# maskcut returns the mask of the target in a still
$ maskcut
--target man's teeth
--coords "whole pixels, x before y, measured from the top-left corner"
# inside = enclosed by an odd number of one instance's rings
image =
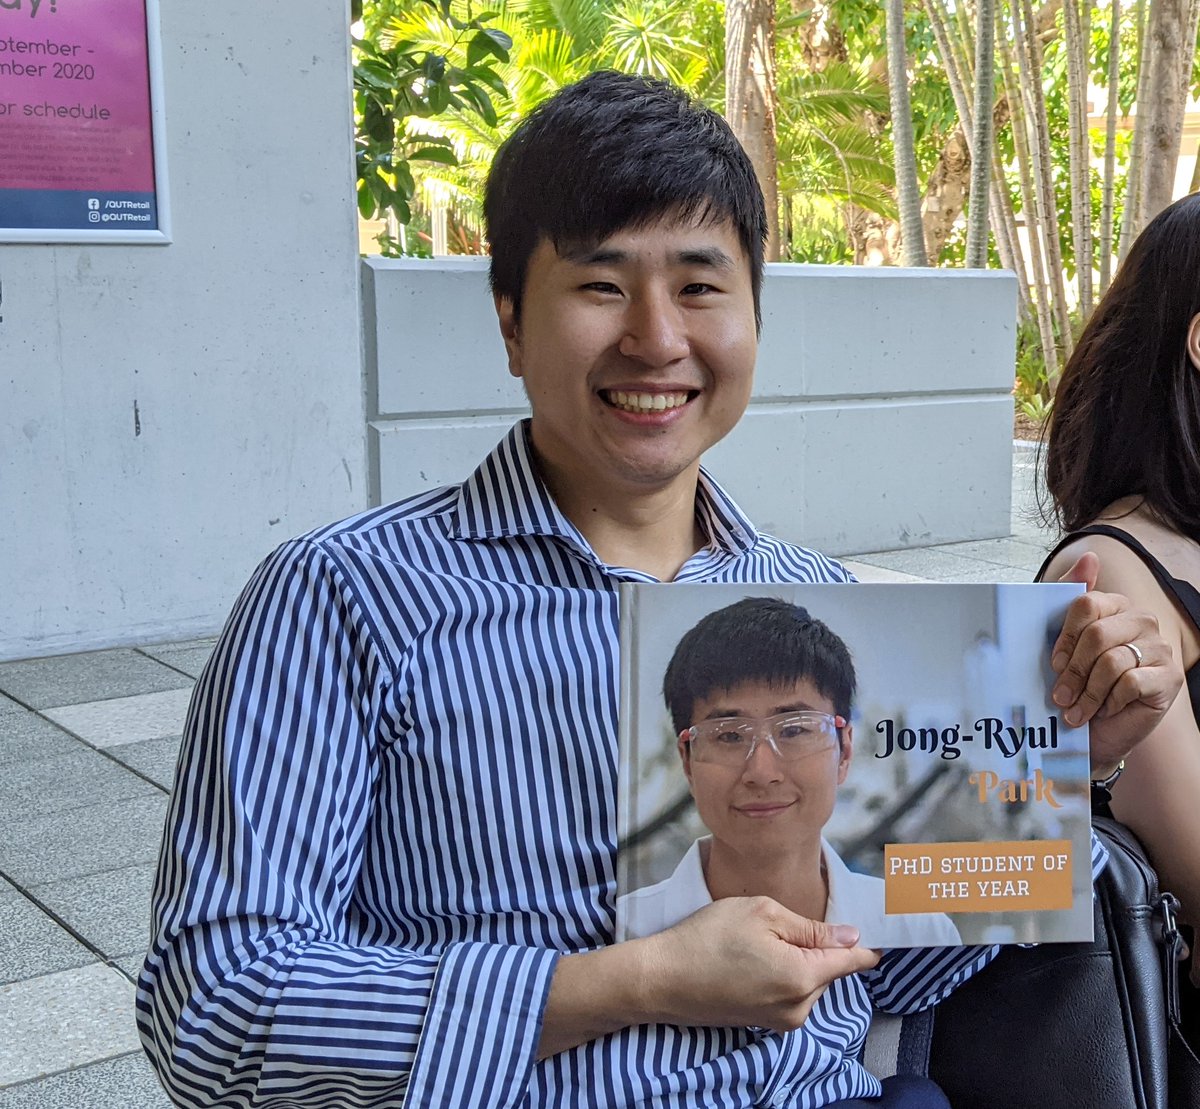
[[[688,396],[687,392],[675,393],[654,393],[610,391],[608,395],[611,402],[615,407],[632,412],[662,411],[679,407],[687,402]]]

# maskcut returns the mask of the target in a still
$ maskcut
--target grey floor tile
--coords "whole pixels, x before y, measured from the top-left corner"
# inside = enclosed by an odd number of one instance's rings
[[[140,974],[145,955],[143,951],[121,956],[109,960],[112,965],[120,969],[135,985]]]
[[[161,1089],[146,1057],[139,1051],[113,1059],[53,1075],[49,1077],[0,1090],[0,1109],[170,1109],[171,1103]]]
[[[1028,571],[1030,579],[1043,562],[1046,551],[1040,544],[1016,537],[1009,538],[967,542],[941,546],[937,549],[947,552]]]
[[[3,694],[0,694],[0,718],[10,714],[19,713],[24,711],[23,707]]]
[[[862,560],[888,569],[892,569],[937,581],[953,580],[953,574],[979,568],[971,565],[972,561],[959,556],[951,555],[932,548],[911,549],[876,552],[861,556]]]
[[[97,961],[96,956],[81,944],[19,891],[0,879],[0,985],[38,977],[54,972],[82,966]]]
[[[15,711],[0,712],[0,770],[7,773],[9,768],[18,764],[63,756],[86,748],[84,744],[36,713],[17,706]]]
[[[1030,575],[1025,571],[952,553],[940,548],[919,549],[883,552],[860,556],[861,560],[874,565],[934,581],[947,582],[1013,582],[1028,581]]]
[[[100,748],[181,734],[191,698],[191,684],[180,688],[43,709],[47,717],[93,746]]]
[[[133,1019],[133,987],[119,971],[99,963],[0,986],[0,1028],[4,1028],[4,1051],[0,1052],[0,1088],[140,1050]],[[59,1102],[59,1106],[71,1106],[71,1102]]]
[[[842,564],[853,573],[860,582],[914,582],[928,580],[896,570],[873,565],[870,560],[871,555],[864,555],[861,560],[842,559]]]
[[[159,657],[159,653],[168,653],[181,651],[205,649],[211,652],[218,641],[217,635],[186,640],[169,642],[157,644],[142,645],[137,648],[152,657]]]
[[[211,655],[216,639],[199,641],[186,645],[169,645],[158,647],[147,647],[139,648],[142,652],[155,659],[187,674],[194,678],[199,678],[201,671]]]
[[[106,803],[36,818],[16,826],[0,838],[0,868],[17,884],[27,886],[63,880],[156,861],[166,812],[167,797],[161,794]]]
[[[112,760],[77,743],[77,750],[56,757],[21,763],[8,767],[0,777],[0,835],[6,836],[31,819],[133,797],[158,795],[156,786]]]
[[[180,741],[179,735],[167,738],[151,740],[107,748],[106,753],[132,769],[141,773],[169,791],[173,788]]]
[[[179,688],[191,684],[189,678],[132,649],[110,650],[0,663],[0,691],[33,708],[39,709]]]
[[[154,863],[138,865],[50,883],[30,885],[30,893],[67,923],[73,929],[106,956],[111,958],[145,950],[149,941],[150,894],[155,870]]]

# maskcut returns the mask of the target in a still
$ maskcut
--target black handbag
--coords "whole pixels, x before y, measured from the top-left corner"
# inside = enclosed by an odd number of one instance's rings
[[[1200,1109],[1200,1062],[1185,1038],[1180,986],[1182,940],[1175,923],[1176,898],[1158,891],[1157,877],[1138,841],[1122,824],[1104,817],[1094,817],[1094,827],[1110,851],[1110,863],[1096,883],[1094,942],[1010,948],[934,1010],[927,1073],[943,1087],[954,1109]]]

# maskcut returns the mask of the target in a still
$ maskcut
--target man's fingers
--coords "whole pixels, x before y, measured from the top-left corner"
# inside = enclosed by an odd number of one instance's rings
[[[858,943],[859,929],[851,925],[817,921],[801,916],[779,906],[772,906],[778,911],[778,918],[771,922],[780,938],[797,947],[820,949],[852,948]]]
[[[875,966],[879,961],[880,953],[868,948],[856,947],[847,948],[797,948],[806,961],[824,984],[853,973],[864,971]]]
[[[833,981],[874,967],[879,961],[879,953],[867,948],[855,947],[809,947],[793,946],[787,959],[794,969],[793,983],[797,993],[797,1000],[815,1001],[816,997]]]

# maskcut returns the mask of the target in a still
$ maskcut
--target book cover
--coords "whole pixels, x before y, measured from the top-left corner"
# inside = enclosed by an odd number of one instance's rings
[[[1055,680],[1048,659],[1068,606],[1082,585],[961,584],[745,585],[621,585],[621,669],[617,939],[659,932],[719,897],[762,893],[805,915],[860,927],[860,944],[876,948],[1019,942],[1079,941],[1092,939],[1088,729],[1068,727],[1049,695]]]

